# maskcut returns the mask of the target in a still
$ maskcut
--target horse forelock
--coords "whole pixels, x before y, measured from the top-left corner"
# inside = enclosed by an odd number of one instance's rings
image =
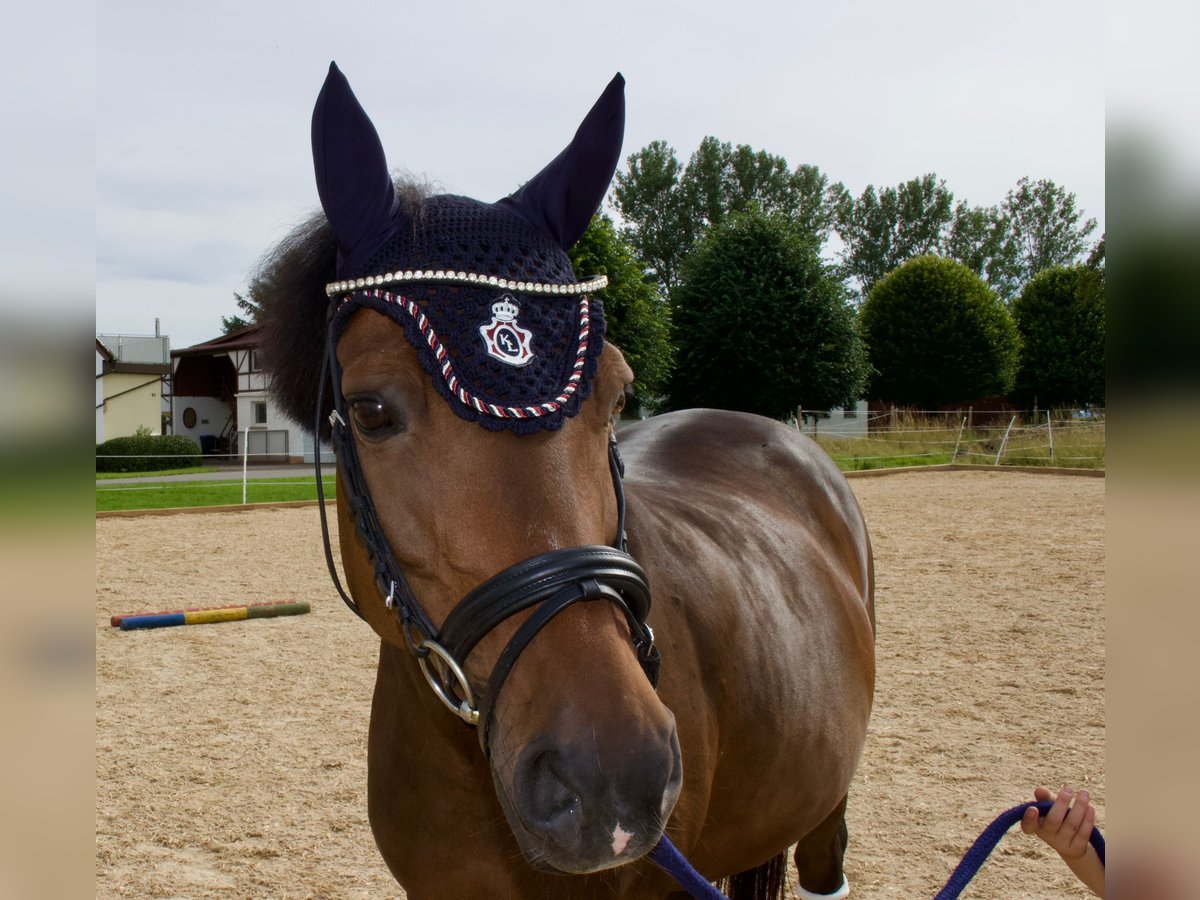
[[[326,316],[329,300],[324,287],[336,276],[337,248],[335,238],[324,213],[319,211],[303,221],[262,257],[252,275],[249,292],[251,300],[259,304],[260,347],[265,370],[271,375],[271,392],[288,416],[307,430],[312,429],[316,412],[319,379],[325,348]],[[398,201],[415,225],[421,222],[424,201],[431,191],[427,185],[399,175],[394,181]],[[332,399],[327,395],[320,418],[323,424],[332,407]],[[322,437],[328,437],[328,425],[322,424]]]

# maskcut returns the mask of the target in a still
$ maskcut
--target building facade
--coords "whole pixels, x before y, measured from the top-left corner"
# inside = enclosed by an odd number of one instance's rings
[[[99,334],[96,338],[96,442],[100,443],[113,438],[133,435],[143,428],[153,434],[164,433],[170,398],[170,359],[169,336]]]
[[[243,452],[254,462],[296,463],[313,461],[313,441],[305,429],[285,416],[269,396],[269,377],[262,369],[258,346],[259,328],[251,326],[209,341],[170,353],[173,385],[171,419],[174,433],[194,437],[206,455],[240,458]],[[332,453],[324,447],[322,459],[333,461]]]

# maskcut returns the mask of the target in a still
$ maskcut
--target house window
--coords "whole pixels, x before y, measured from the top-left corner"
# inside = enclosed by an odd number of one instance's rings
[[[261,370],[261,365],[259,356],[259,352],[257,348],[252,348],[249,352],[249,372],[257,372]]]
[[[266,401],[252,401],[251,405],[252,417],[252,423],[255,425],[267,425],[267,405]]]

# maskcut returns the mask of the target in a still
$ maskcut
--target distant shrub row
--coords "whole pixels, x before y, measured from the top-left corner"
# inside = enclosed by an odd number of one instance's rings
[[[193,438],[177,435],[138,435],[110,439],[96,446],[96,472],[142,472],[201,466],[201,453],[199,444]]]

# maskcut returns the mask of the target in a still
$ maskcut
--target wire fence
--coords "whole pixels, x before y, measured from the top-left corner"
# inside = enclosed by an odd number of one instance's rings
[[[830,429],[823,433],[818,428],[805,428],[844,470],[945,463],[1101,468],[1104,464],[1106,439],[1104,410],[1081,411],[1035,410],[988,412],[986,423],[974,424],[959,411],[886,411],[872,414],[854,433]]]

